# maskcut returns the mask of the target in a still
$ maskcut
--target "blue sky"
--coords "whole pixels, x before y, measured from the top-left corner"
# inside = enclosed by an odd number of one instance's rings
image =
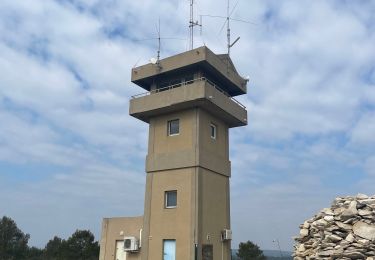
[[[0,198],[0,215],[12,216],[23,231],[31,234],[31,245],[42,246],[55,235],[67,237],[76,229],[90,229],[99,237],[102,217],[142,215],[145,177],[144,166],[147,143],[147,125],[128,116],[128,99],[143,90],[130,83],[130,70],[136,64],[143,64],[156,55],[156,40],[139,41],[156,37],[156,26],[160,17],[162,37],[188,38],[189,1],[185,0],[164,1],[148,0],[133,1],[65,0],[2,0],[0,4]],[[251,240],[266,249],[277,249],[272,240],[279,239],[282,249],[291,250],[293,242],[291,237],[298,233],[298,225],[324,207],[328,207],[335,197],[359,193],[374,194],[375,178],[375,1],[295,1],[239,0],[232,18],[249,20],[256,24],[232,22],[232,35],[242,37],[232,50],[231,56],[241,75],[250,77],[247,95],[238,98],[248,109],[250,125],[230,131],[232,171],[231,186],[231,206],[234,247],[241,241]],[[220,32],[223,20],[203,17],[203,33],[196,32],[195,46],[206,45],[217,53],[225,53],[226,30]],[[226,15],[226,1],[199,0],[195,6],[196,20],[199,14]],[[186,51],[188,40],[163,40],[162,57]]]

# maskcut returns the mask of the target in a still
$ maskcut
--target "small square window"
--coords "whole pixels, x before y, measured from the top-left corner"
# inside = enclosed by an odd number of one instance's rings
[[[168,121],[168,135],[170,136],[174,135],[178,135],[179,133],[179,119],[175,119],[175,120]]]
[[[216,125],[211,123],[210,126],[211,137],[212,139],[216,139],[217,135],[217,129]]]
[[[177,191],[175,190],[173,191],[166,191],[165,194],[165,208],[175,208],[177,205]]]

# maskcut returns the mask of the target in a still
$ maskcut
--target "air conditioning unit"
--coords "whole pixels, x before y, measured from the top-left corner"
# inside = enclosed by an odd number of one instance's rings
[[[232,231],[228,229],[224,229],[222,232],[222,241],[227,241],[232,239]]]
[[[124,251],[130,252],[134,252],[139,250],[138,241],[135,237],[124,237]]]

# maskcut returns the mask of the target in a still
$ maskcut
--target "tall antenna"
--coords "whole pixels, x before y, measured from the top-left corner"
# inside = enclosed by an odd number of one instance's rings
[[[230,54],[230,43],[231,45],[230,40],[230,0],[228,0],[227,3],[227,15],[226,19],[227,25],[227,49],[228,49],[227,51],[229,57]]]
[[[222,32],[225,27],[226,24],[227,26],[227,52],[229,56],[230,54],[230,49],[239,41],[240,37],[237,37],[231,44],[231,34],[230,23],[232,20],[234,21],[257,25],[256,23],[249,21],[239,19],[235,19],[231,17],[232,14],[235,10],[239,1],[239,0],[236,3],[230,12],[230,0],[228,0],[227,3],[227,16],[214,15],[206,14],[200,15],[201,19],[199,26],[202,26],[202,17],[225,19],[225,21],[220,30],[219,29],[219,34]]]
[[[158,25],[157,31],[158,33],[158,44],[157,59],[157,63],[159,63],[160,59],[161,42],[161,38],[160,34],[161,36],[160,30],[161,32],[160,22],[160,18],[159,16]]]
[[[230,24],[230,20],[232,20],[231,15],[232,13],[235,9],[237,5],[239,0],[237,2],[233,8],[232,12],[230,12],[230,0],[228,0],[227,3],[227,15],[226,19],[227,25],[227,52],[229,57],[230,55],[230,50],[234,45],[240,38],[241,37],[237,37],[235,41],[232,44],[231,41],[231,37]]]
[[[161,23],[160,16],[156,25],[155,24],[157,35],[158,36],[153,38],[139,39],[135,39],[133,40],[138,42],[141,41],[152,41],[157,40],[157,54],[156,58],[151,58],[150,61],[153,64],[158,65],[159,68],[160,66],[160,61],[159,63],[161,56],[161,50],[162,40],[180,40],[186,42],[187,40],[186,38],[170,37],[161,37]]]
[[[194,0],[190,0],[190,15],[189,26],[190,34],[189,36],[190,50],[194,48],[194,27],[197,26],[201,26],[198,21],[194,21]]]
[[[194,35],[194,29],[193,31],[194,24],[193,26],[194,22],[193,20],[194,16],[193,18],[194,6],[193,7],[194,3],[194,0],[190,0],[190,19],[189,24],[190,34],[189,39],[190,45],[190,49],[193,49],[194,39],[193,41]]]

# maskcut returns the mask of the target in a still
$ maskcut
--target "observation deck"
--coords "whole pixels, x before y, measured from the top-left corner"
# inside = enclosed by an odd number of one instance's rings
[[[235,127],[247,125],[247,114],[246,107],[238,101],[205,77],[201,77],[193,80],[164,87],[133,96],[130,102],[129,113],[130,115],[143,121],[148,123],[151,117],[193,107],[199,107],[222,119],[229,127]]]

